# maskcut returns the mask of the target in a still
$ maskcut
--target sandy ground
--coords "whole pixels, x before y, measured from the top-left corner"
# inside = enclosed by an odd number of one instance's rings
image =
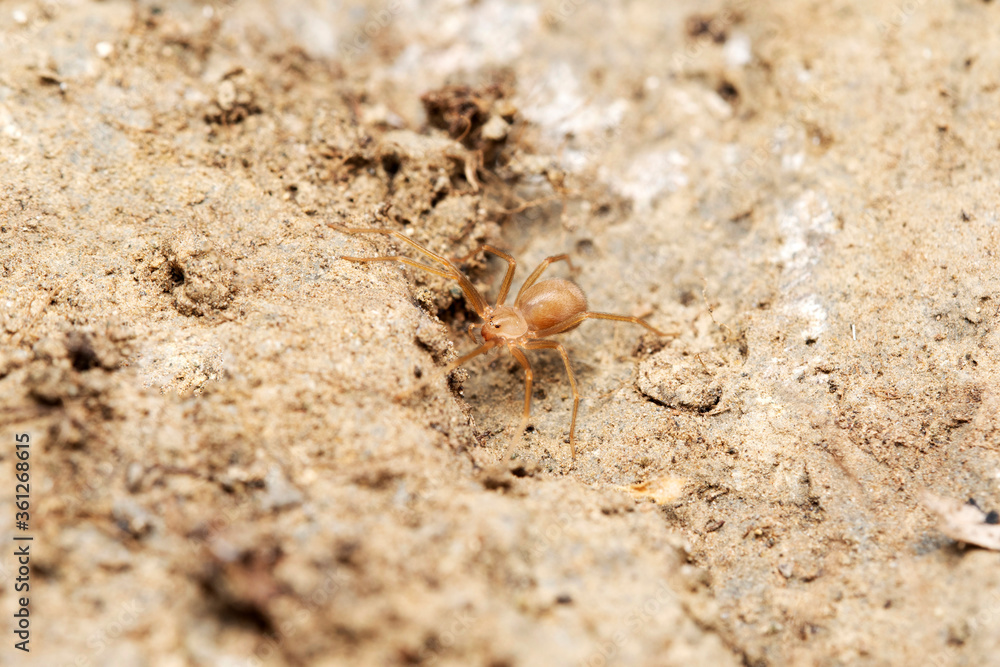
[[[1000,660],[1000,554],[947,538],[922,500],[924,492],[1000,509],[998,230],[1000,6],[983,1],[923,2],[562,2],[173,3],[56,1],[0,4],[0,476],[3,664],[160,666],[203,665],[988,665]],[[534,420],[519,444],[514,435],[523,399],[523,371],[506,352],[476,359],[446,382],[435,370],[472,346],[464,330],[476,317],[453,282],[398,264],[353,264],[338,257],[395,253],[401,242],[338,233],[325,222],[392,228],[448,257],[462,257],[484,241],[512,250],[521,277],[547,255],[569,252],[575,265],[550,270],[581,285],[594,309],[640,316],[677,336],[662,339],[639,327],[595,320],[564,336],[582,392],[575,461],[567,444],[572,396],[558,356],[534,351]],[[30,535],[30,655],[14,649],[17,564],[13,537]],[[15,437],[30,436],[30,529],[15,529]],[[498,288],[503,264],[479,256],[462,265],[491,298]]]

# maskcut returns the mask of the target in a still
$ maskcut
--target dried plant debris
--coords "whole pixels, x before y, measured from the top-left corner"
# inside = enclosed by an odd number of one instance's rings
[[[965,503],[955,500],[941,497],[928,492],[924,497],[924,504],[938,519],[939,523],[938,527],[941,532],[955,540],[993,550],[1000,551],[1000,514],[995,510],[985,513],[972,499]]]
[[[688,478],[671,475],[664,475],[659,477],[625,487],[631,494],[635,500],[650,500],[660,505],[665,505],[675,502],[683,497],[685,488],[688,482]]]
[[[247,117],[261,113],[261,108],[258,101],[255,84],[250,75],[246,74],[241,68],[227,74],[217,86],[212,100],[205,111],[204,121],[210,125],[232,126],[243,122]]]
[[[421,97],[430,125],[446,131],[449,136],[473,150],[483,150],[486,163],[491,162],[497,147],[504,142],[517,113],[516,107],[509,101],[510,87],[508,83],[494,83],[477,88],[464,85],[452,85],[427,92]]]

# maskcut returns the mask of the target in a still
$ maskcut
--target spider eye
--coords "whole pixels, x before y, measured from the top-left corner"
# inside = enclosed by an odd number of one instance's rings
[[[500,325],[498,324],[494,324],[494,328],[499,329],[500,327]]]

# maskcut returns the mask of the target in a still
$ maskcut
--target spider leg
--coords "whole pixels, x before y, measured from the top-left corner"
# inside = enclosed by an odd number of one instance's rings
[[[547,267],[551,264],[558,261],[565,261],[569,266],[572,271],[574,268],[568,254],[559,254],[561,255],[551,256],[544,259],[525,281],[519,290],[516,301],[520,298],[524,291],[530,287],[536,282]]]
[[[530,417],[531,394],[533,382],[533,372],[529,361],[526,355],[520,350],[511,345],[510,352],[525,370],[525,393],[523,415],[523,420],[526,422]]]
[[[499,342],[497,338],[487,342],[453,361],[446,366],[439,372],[430,375],[409,389],[400,393],[395,396],[396,400],[401,400],[421,390],[433,381],[439,377],[445,378],[454,370],[471,359],[484,353],[497,346]]]
[[[530,418],[530,413],[531,395],[533,383],[533,372],[529,361],[526,355],[520,350],[512,346],[507,346],[514,357],[525,370],[525,393],[523,414],[513,438],[507,448],[501,460],[508,460],[511,452],[519,447]]]
[[[538,338],[543,338],[569,330],[578,325],[585,319],[602,319],[632,323],[641,325],[658,335],[663,336],[671,336],[675,337],[680,334],[663,332],[637,317],[587,311],[576,315],[560,323],[548,328],[534,332],[534,335]]]
[[[369,259],[373,261],[400,261],[409,265],[426,270],[437,275],[458,281],[461,288],[473,309],[482,317],[488,304],[484,298],[465,275],[451,262],[447,259],[422,246],[398,231],[378,228],[353,228],[326,222],[328,226],[342,233],[353,234],[373,233],[390,236],[407,244],[426,257],[445,266],[446,270],[436,269],[415,261],[399,256],[385,256]],[[366,258],[343,257],[350,261],[370,261]]]
[[[497,299],[496,306],[503,305],[511,286],[516,267],[516,259],[508,253],[493,246],[488,244],[482,244],[463,257],[456,260],[459,264],[475,256],[480,252],[488,252],[493,254],[507,262],[508,266]]]
[[[387,256],[365,257],[341,256],[340,259],[358,263],[385,261],[397,261],[416,268],[422,269],[428,272],[441,277],[450,279],[455,277],[453,274],[447,271],[430,266],[404,256],[394,255],[396,256]]]
[[[571,457],[575,461],[575,426],[580,398],[574,374],[571,367],[568,354],[564,346],[559,342],[547,340],[535,340],[526,341],[523,345],[523,349],[556,349],[561,356],[565,366],[569,380],[573,396],[573,406],[570,430],[570,439]]]

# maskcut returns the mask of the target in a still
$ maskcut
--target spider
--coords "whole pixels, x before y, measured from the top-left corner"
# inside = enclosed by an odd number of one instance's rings
[[[567,253],[545,258],[522,284],[511,306],[505,304],[516,269],[516,261],[513,256],[491,245],[483,244],[466,257],[472,257],[481,252],[489,252],[504,260],[508,265],[495,305],[491,306],[466,276],[449,260],[420,245],[400,232],[379,228],[352,228],[328,222],[329,227],[346,234],[380,234],[394,237],[445,268],[437,268],[400,255],[365,257],[341,256],[345,260],[361,263],[383,261],[397,261],[444,278],[456,280],[470,305],[484,322],[482,325],[470,324],[467,333],[477,343],[472,331],[479,325],[483,342],[479,346],[450,363],[442,370],[445,377],[462,364],[496,347],[505,346],[525,371],[525,391],[523,415],[518,434],[523,433],[530,417],[533,371],[524,350],[555,349],[563,360],[573,395],[573,405],[569,437],[571,456],[575,461],[575,427],[580,396],[567,351],[561,343],[547,339],[554,335],[572,330],[586,319],[604,319],[638,324],[661,336],[670,336],[637,317],[588,311],[586,298],[579,286],[569,280],[559,279],[538,280],[546,268],[554,262],[565,261],[572,271],[573,266]]]

